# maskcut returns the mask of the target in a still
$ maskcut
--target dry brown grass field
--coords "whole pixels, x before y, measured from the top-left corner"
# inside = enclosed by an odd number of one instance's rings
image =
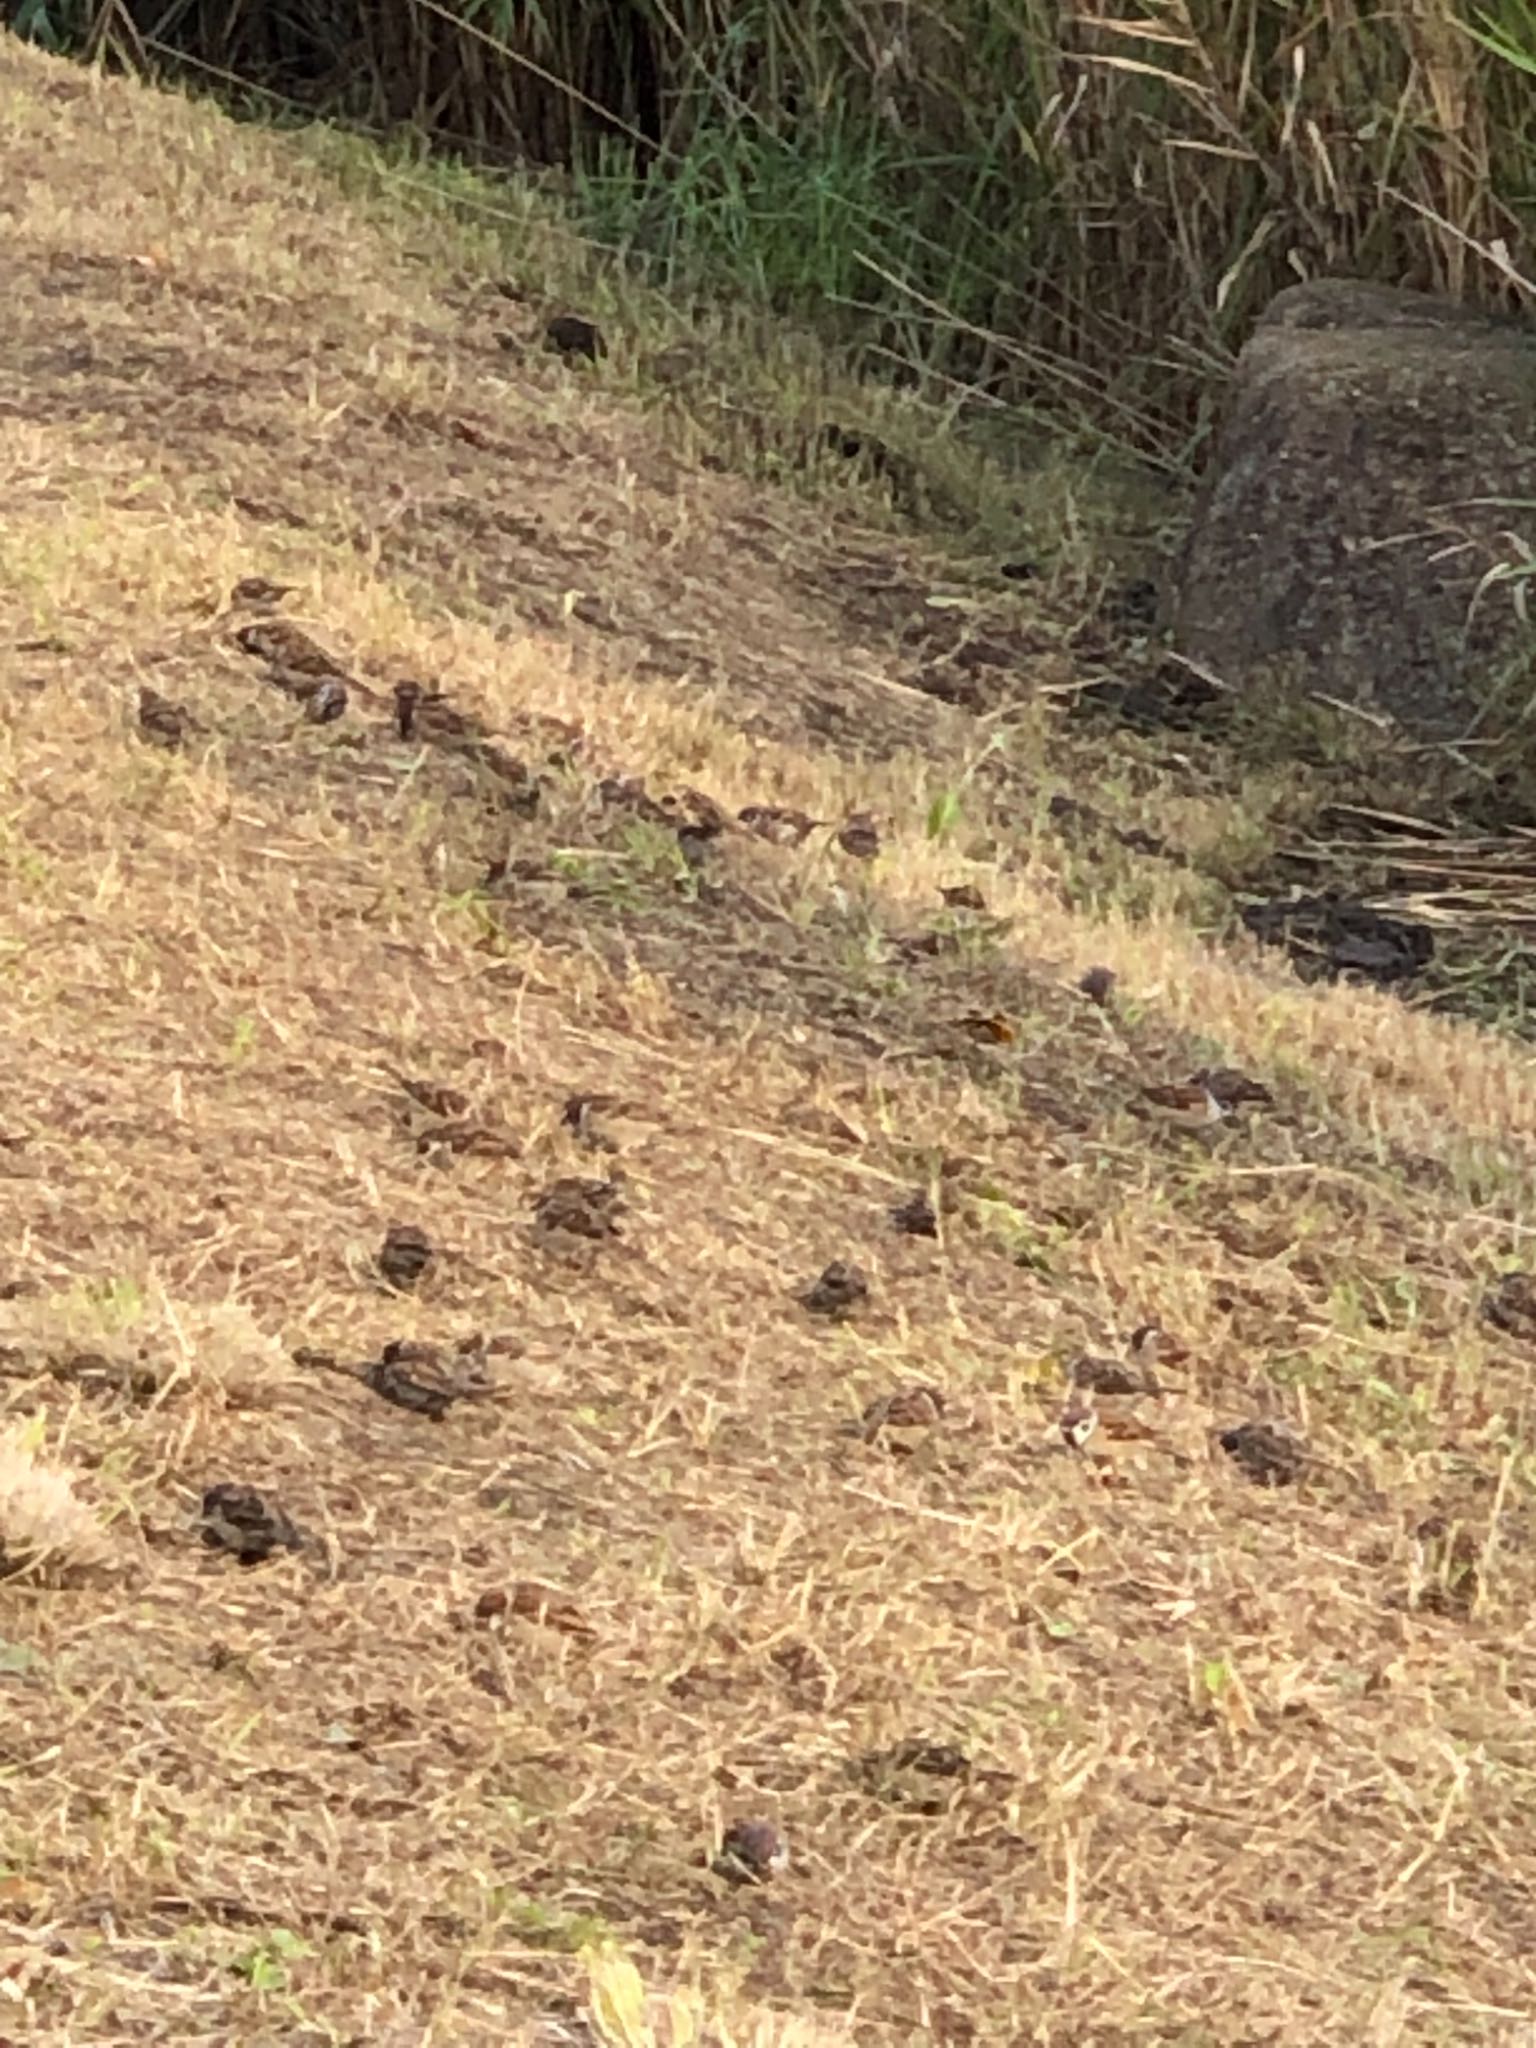
[[[1500,1277],[1530,1256],[1536,1117],[1530,1048],[1363,988],[1316,987],[1202,929],[1182,874],[1128,854],[1094,887],[1047,799],[1115,787],[1129,823],[1214,839],[1261,789],[1214,788],[1175,742],[1088,737],[1061,714],[1072,662],[1052,622],[872,516],[713,470],[615,360],[572,365],[538,347],[541,315],[492,289],[441,225],[346,202],[295,144],[0,44],[3,1019],[8,1050],[0,1129],[0,2041],[22,2044],[973,2043],[1522,2043],[1536,2024],[1536,1536],[1531,1439],[1536,1307]],[[1085,1444],[1062,1433],[1072,1362],[1155,1320],[1181,1345],[1154,1394],[1102,1394]],[[1238,1067],[1272,1095],[1205,1129],[1164,1127],[1142,1089]],[[968,635],[1002,645],[1006,702],[963,710],[908,685]],[[205,1494],[253,1487],[296,1533],[260,1563],[209,1540]],[[434,1346],[451,1367],[438,1417],[389,1400],[386,1345]],[[721,1840],[751,1818],[781,1830],[791,1861],[761,1884],[716,1873]],[[837,1316],[797,1298],[835,1260],[861,1268],[868,1291]],[[315,719],[318,666],[302,632],[349,677],[343,716]],[[737,822],[754,805],[820,821],[793,845]],[[378,1265],[391,1225],[426,1233],[425,1271]],[[874,1403],[916,1385],[940,1390],[899,1429]],[[294,586],[268,609],[232,593],[252,576]],[[1278,1474],[1233,1430],[1274,1425]],[[1117,977],[1103,1005],[1077,987],[1094,966]],[[891,1220],[922,1192],[933,1235]]]

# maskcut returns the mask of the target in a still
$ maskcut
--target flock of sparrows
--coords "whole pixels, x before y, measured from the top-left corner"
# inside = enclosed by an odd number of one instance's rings
[[[1084,1354],[1069,1369],[1068,1397],[1056,1427],[1070,1451],[1083,1451],[1101,1424],[1104,1404],[1157,1396],[1166,1390],[1158,1370],[1188,1357],[1154,1322],[1133,1331],[1120,1358]],[[315,1361],[355,1379],[391,1404],[439,1421],[456,1402],[487,1393],[482,1360],[404,1339],[384,1346],[379,1358],[355,1366]],[[234,635],[241,650],[266,663],[270,679],[301,703],[308,719],[322,724],[345,714],[350,676],[316,643],[287,620],[263,616]],[[1203,1068],[1182,1081],[1142,1086],[1138,1111],[1172,1128],[1210,1134],[1248,1107],[1272,1106],[1271,1091],[1234,1068]],[[282,1507],[246,1485],[209,1486],[202,1499],[203,1538],[250,1564],[307,1540]],[[600,1180],[568,1175],[541,1191],[534,1204],[535,1224],[545,1234],[595,1239],[617,1235],[624,1176]],[[864,1441],[900,1448],[941,1422],[947,1406],[942,1388],[927,1383],[902,1386],[869,1402],[857,1428]],[[1290,1484],[1305,1468],[1304,1446],[1285,1425],[1255,1420],[1219,1433],[1219,1444],[1258,1484]],[[772,1822],[735,1820],[726,1829],[711,1868],[733,1884],[762,1884],[788,1866],[788,1846]],[[401,741],[431,735],[486,755],[484,736],[437,692],[409,682],[394,685],[393,718]],[[808,1313],[837,1322],[855,1313],[871,1292],[865,1274],[850,1262],[834,1261],[797,1296]],[[419,1226],[392,1223],[376,1258],[387,1285],[400,1292],[413,1290],[432,1265],[435,1248]],[[519,1585],[514,1595],[484,1596],[477,1614],[486,1621],[508,1611],[577,1633],[591,1633],[557,1593]],[[829,821],[779,806],[748,805],[736,823],[760,838],[792,848]],[[140,692],[139,721],[146,740],[176,747],[195,726],[188,714],[146,687]],[[567,1129],[594,1149],[611,1150],[597,1121],[609,1098],[572,1096],[562,1116]],[[837,845],[852,858],[873,859],[881,849],[875,818],[860,812],[833,828]],[[890,1211],[893,1227],[910,1236],[937,1237],[939,1219],[929,1196],[922,1190]],[[696,839],[699,853],[726,825],[713,806],[708,816],[669,818],[687,855]],[[453,1124],[468,1115],[468,1101],[455,1090],[420,1093],[421,1084],[404,1083],[424,1108]],[[585,323],[552,323],[549,344],[568,354],[596,353]],[[249,577],[235,587],[235,600],[266,609],[282,600],[287,587]],[[1096,1005],[1108,1007],[1116,978],[1108,969],[1093,968],[1077,986]],[[1011,1040],[1005,1019],[965,1020],[991,1043]],[[974,884],[942,892],[953,908],[984,908]],[[952,1756],[925,1752],[912,1768],[941,1775]]]
[[[1083,1452],[1102,1424],[1114,1435],[1146,1434],[1131,1412],[1137,1403],[1175,1391],[1162,1372],[1187,1360],[1190,1353],[1156,1322],[1148,1320],[1131,1332],[1119,1357],[1084,1352],[1067,1367],[1068,1393],[1055,1430],[1068,1450]],[[1283,1421],[1253,1420],[1212,1432],[1213,1439],[1255,1482],[1268,1486],[1294,1483],[1304,1471],[1308,1459],[1301,1437]],[[944,1390],[930,1383],[911,1383],[871,1399],[849,1433],[899,1452],[907,1451],[946,1415]],[[855,1314],[870,1297],[869,1281],[860,1267],[838,1259],[794,1295],[805,1311],[825,1321],[842,1322]],[[920,1192],[889,1211],[893,1226],[908,1234],[937,1235],[937,1216],[928,1194]],[[1230,1072],[1212,1077],[1233,1099],[1258,1086]]]

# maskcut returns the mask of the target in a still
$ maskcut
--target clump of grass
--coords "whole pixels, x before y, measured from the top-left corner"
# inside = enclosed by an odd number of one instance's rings
[[[633,1961],[614,1943],[604,1943],[588,1949],[584,1957],[588,1978],[587,2019],[604,2048],[692,2048],[692,2044],[707,2041],[719,2048],[847,2048],[852,2037],[846,2025],[802,2016],[749,2011],[729,2019],[708,2010],[697,1992],[686,1989],[663,1993],[649,1989]]]
[[[22,1297],[0,1306],[0,1341],[14,1348],[29,1365],[67,1380],[85,1375],[94,1367],[140,1401],[159,1400],[184,1391],[234,1407],[261,1405],[298,1375],[279,1342],[259,1327],[247,1307],[235,1300],[206,1303],[174,1299],[157,1284],[122,1277],[106,1282],[82,1282],[63,1290]]]
[[[21,1576],[54,1581],[107,1564],[112,1555],[112,1546],[96,1514],[78,1497],[71,1474],[42,1457],[40,1433],[33,1424],[0,1435],[0,1577]]]

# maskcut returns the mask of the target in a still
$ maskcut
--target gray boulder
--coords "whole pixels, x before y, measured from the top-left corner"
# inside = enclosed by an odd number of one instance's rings
[[[1536,554],[1536,326],[1478,314],[1432,296],[1332,279],[1289,288],[1272,301],[1240,357],[1224,425],[1181,564],[1174,620],[1175,646],[1243,693],[1301,688],[1388,713],[1428,739],[1500,733],[1525,713],[1536,690],[1536,625],[1522,622],[1510,584],[1479,587],[1489,570]],[[1536,581],[1528,594],[1536,623]]]

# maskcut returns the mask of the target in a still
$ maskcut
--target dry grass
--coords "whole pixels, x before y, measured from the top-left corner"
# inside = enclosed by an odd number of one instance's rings
[[[0,425],[4,482],[4,1020],[12,1050],[0,1163],[5,1242],[0,1531],[80,1569],[0,1584],[0,2011],[29,2043],[615,2041],[1514,2042],[1536,2006],[1530,1347],[1478,1320],[1483,1287],[1529,1250],[1536,1102],[1523,1049],[1364,991],[1311,989],[1198,935],[1151,883],[1147,915],[1073,907],[1042,796],[1074,758],[1048,707],[1062,659],[1049,621],[1005,618],[1020,650],[1007,705],[981,720],[903,687],[937,573],[915,545],[856,531],[679,461],[592,379],[493,347],[441,252],[402,254],[269,139],[4,47],[0,109],[16,285],[0,321],[18,380]],[[668,831],[597,800],[602,776],[639,774],[651,787],[883,821],[880,858],[853,862],[820,830],[794,851],[729,833],[693,875]],[[1156,1315],[1191,1347],[1173,1392],[1081,1457],[1057,1441],[1063,1357]],[[296,582],[289,607],[362,683],[341,723],[312,727],[233,643],[227,592],[253,571]],[[410,1338],[495,1340],[496,1396],[432,1425],[292,1353],[361,1359]],[[1136,1091],[1215,1057],[1262,1072],[1277,1107],[1210,1142],[1145,1126]],[[542,779],[532,818],[462,748],[398,740],[391,683],[427,677]],[[217,1481],[253,1483],[289,1509],[306,1545],[247,1571],[198,1540],[197,1501]],[[562,1246],[531,1229],[534,1197],[559,1174],[626,1173],[620,1237]],[[1254,1414],[1283,1414],[1314,1448],[1300,1487],[1251,1486],[1210,1433]],[[763,1890],[731,1891],[705,1865],[725,1823],[763,1812],[787,1832],[792,1868]],[[916,1379],[943,1385],[945,1417],[905,1456],[847,1430],[872,1398]],[[909,1796],[860,1761],[913,1735],[959,1745],[972,1768]],[[445,1153],[399,1076],[462,1090],[499,1152]],[[790,1295],[833,1257],[865,1267],[871,1299],[846,1325],[816,1323]],[[441,1254],[414,1295],[386,1292],[373,1257],[393,1220],[425,1225]],[[578,1089],[623,1099],[618,1155],[585,1151],[560,1116]],[[134,725],[145,682],[197,720],[180,750],[149,746]],[[476,1602],[519,1581],[556,1589],[578,1612],[564,1630],[535,1601],[487,1622]],[[920,1184],[940,1197],[936,1240],[896,1235],[886,1211]],[[1007,923],[939,911],[938,886],[963,880]],[[1177,761],[1142,783],[1149,815],[1180,801]],[[1121,976],[1107,1013],[1073,986],[1097,962]],[[960,1020],[997,1012],[1010,1034],[978,1045]]]
[[[1261,306],[1296,276],[1364,275],[1517,306],[1531,300],[1532,28],[1524,1],[1388,0],[1370,10],[1326,1],[1302,16],[1251,0],[1196,0],[1134,8],[1092,0],[1067,10],[1036,0],[945,0],[943,7],[756,2],[745,12],[706,0],[458,8],[417,0],[340,18],[329,0],[289,0],[285,10],[118,7],[101,16],[96,33],[128,63],[166,62],[219,91],[238,81],[275,107],[424,136],[477,162],[558,165],[596,237],[686,295],[811,311],[883,374],[896,369],[998,426],[1002,446],[1038,444],[1040,408],[1182,471],[1210,425],[1210,382]],[[53,21],[91,9],[43,6]]]

